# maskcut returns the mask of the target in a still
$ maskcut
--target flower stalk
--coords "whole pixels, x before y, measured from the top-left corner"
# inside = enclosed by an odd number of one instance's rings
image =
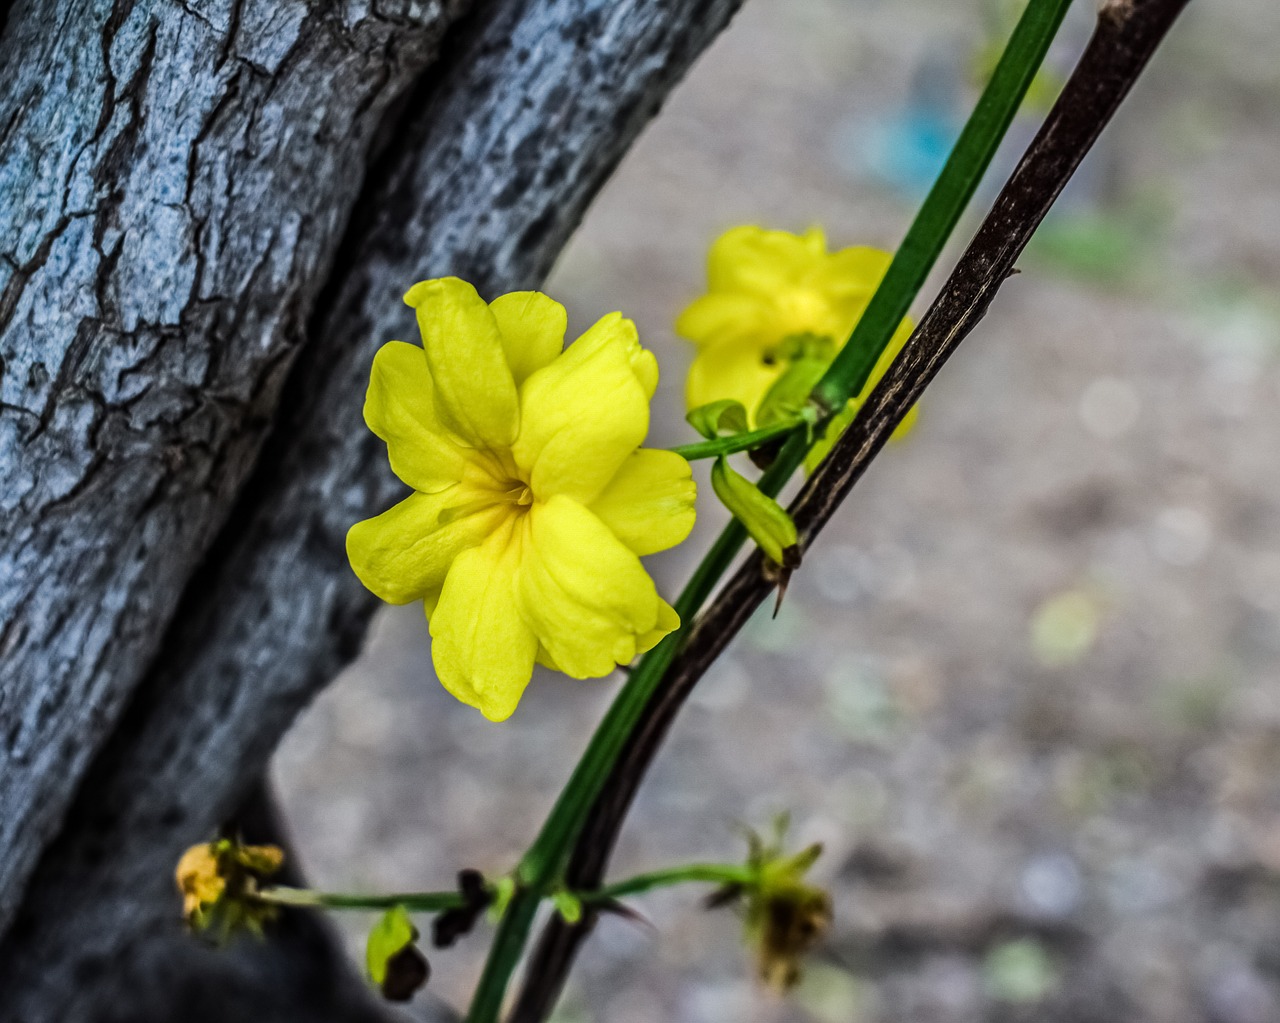
[[[279,906],[315,908],[334,910],[358,910],[377,911],[402,906],[406,911],[433,913],[466,906],[466,899],[458,890],[383,894],[347,893],[334,893],[283,886],[277,886],[259,890],[253,897],[258,901]]]
[[[592,890],[578,893],[583,903],[588,905],[604,903],[644,893],[659,888],[688,883],[706,883],[722,886],[735,885],[746,886],[754,882],[759,872],[753,867],[736,864],[706,863],[692,863],[644,873]]]
[[[817,417],[807,409],[804,414],[776,422],[761,428],[728,436],[676,447],[669,449],[689,461],[711,458],[716,458],[757,449],[772,441],[789,434],[801,427],[810,427]]]

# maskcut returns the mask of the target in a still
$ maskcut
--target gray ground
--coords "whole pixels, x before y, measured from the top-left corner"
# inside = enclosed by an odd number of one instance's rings
[[[606,920],[582,958],[560,1018],[604,1023],[1033,1020],[1258,1023],[1280,1019],[1280,313],[1280,8],[1269,0],[1223,0],[1192,8],[1036,250],[926,398],[917,431],[884,454],[797,576],[779,620],[755,622],[694,698],[644,790],[617,854],[615,873],[742,852],[737,822],[760,825],[789,808],[797,841],[822,838],[828,849],[817,870],[836,895],[836,924],[800,990],[781,1001],[754,984],[732,913],[701,913],[695,888],[645,898],[656,932]],[[818,220],[839,243],[895,244],[916,199],[887,183],[908,97],[964,112],[966,64],[981,41],[978,0],[749,0],[740,19],[691,76],[606,190],[548,285],[581,327],[614,307],[634,316],[665,369],[651,441],[685,441],[679,395],[688,352],[669,324],[700,285],[704,246],[718,229],[745,220],[798,229]],[[275,774],[308,870],[319,886],[384,890],[446,886],[460,865],[503,871],[527,844],[617,683],[537,678],[513,720],[497,727],[450,699],[433,679],[421,611],[407,607],[379,618],[364,656],[304,716],[279,754]],[[474,982],[485,942],[476,937],[434,960],[433,996],[461,1003]],[[724,519],[707,491],[695,536],[653,567],[669,596]]]

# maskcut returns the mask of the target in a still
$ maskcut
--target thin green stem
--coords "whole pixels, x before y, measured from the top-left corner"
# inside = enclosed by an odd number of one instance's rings
[[[459,891],[417,892],[378,895],[354,893],[333,893],[281,886],[262,889],[253,896],[259,901],[283,906],[314,907],[335,910],[384,910],[399,905],[412,912],[437,912],[466,905],[466,900]]]
[[[706,863],[684,865],[645,873],[591,891],[578,893],[582,901],[587,904],[622,898],[646,892],[656,888],[691,882],[724,885],[749,885],[756,879],[757,873],[754,869],[741,865]]]
[[[540,892],[521,887],[514,894],[499,925],[466,1019],[466,1023],[491,1023],[497,1019],[510,978],[521,957],[541,899]]]
[[[754,430],[726,437],[676,447],[668,449],[690,461],[723,456],[750,450],[761,446],[767,442],[789,433],[807,421],[805,417],[797,417]]]
[[[820,416],[827,419],[862,391],[873,367],[918,293],[1000,143],[1059,25],[1071,0],[1030,0],[981,98],[850,339],[814,389],[811,399]],[[642,658],[604,716],[538,835],[516,869],[523,886],[505,916],[476,993],[468,1023],[492,1023],[524,946],[540,896],[558,880],[574,844],[620,753],[675,656],[692,619],[718,583],[748,536],[736,521],[727,526],[693,574],[675,606],[682,626]],[[793,432],[759,486],[774,497],[803,461],[809,443],[805,433]]]
[[[548,817],[538,837],[521,862],[518,872],[524,882],[536,886],[549,884],[561,868],[608,771],[678,649],[685,630],[747,538],[746,530],[735,520],[724,529],[693,574],[674,606],[682,625],[640,660],[610,707]]]

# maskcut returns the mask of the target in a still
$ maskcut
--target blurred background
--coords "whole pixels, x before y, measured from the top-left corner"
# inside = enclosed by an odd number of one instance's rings
[[[759,987],[732,911],[702,912],[697,886],[665,891],[636,902],[655,928],[606,917],[587,946],[557,1017],[563,1023],[722,1023],[1027,1020],[1264,1023],[1280,1019],[1280,118],[1280,6],[1269,0],[1194,3],[979,327],[927,393],[915,432],[883,453],[796,575],[778,619],[757,618],[698,690],[641,793],[614,860],[613,877],[689,859],[739,859],[742,828],[791,811],[794,841],[827,844],[815,873],[835,895],[835,923],[798,990],[782,1000]],[[975,98],[982,69],[1017,11],[979,0],[747,0],[737,20],[690,75],[605,189],[545,288],[571,309],[571,335],[614,308],[632,316],[663,367],[650,444],[689,442],[681,394],[690,348],[671,333],[674,315],[703,288],[705,247],[723,228],[746,221],[795,230],[820,222],[835,245],[895,246]],[[319,888],[375,890],[447,888],[459,866],[506,871],[532,837],[618,683],[538,676],[513,720],[497,727],[450,698],[433,678],[421,608],[389,609],[377,619],[364,655],[303,716],[278,754],[273,771],[306,872]],[[442,1001],[465,1005],[486,946],[482,933],[433,958],[433,981],[407,1016],[439,1017]],[[694,537],[650,564],[669,598],[726,518],[706,488]],[[1045,91],[1069,71],[1092,23],[1092,1],[1077,3],[1051,56]],[[1025,110],[1000,166],[1006,171],[1035,128],[1037,111]],[[995,191],[987,187],[942,265],[946,270]],[[369,920],[341,920],[357,957]]]

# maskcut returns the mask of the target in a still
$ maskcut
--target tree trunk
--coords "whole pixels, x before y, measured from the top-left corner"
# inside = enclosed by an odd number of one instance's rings
[[[0,507],[0,930],[13,921],[0,953],[0,1004],[18,1020],[141,1019],[122,1008],[139,963],[196,954],[176,947],[171,869],[183,846],[209,837],[246,797],[293,715],[356,651],[374,605],[344,563],[344,530],[401,494],[359,412],[371,356],[381,342],[415,329],[398,297],[413,280],[456,272],[489,294],[538,284],[603,180],[681,74],[730,17],[739,0],[482,0],[460,21],[464,0],[230,0],[223,2],[19,0],[1,21],[0,58],[7,84],[0,106]]]

